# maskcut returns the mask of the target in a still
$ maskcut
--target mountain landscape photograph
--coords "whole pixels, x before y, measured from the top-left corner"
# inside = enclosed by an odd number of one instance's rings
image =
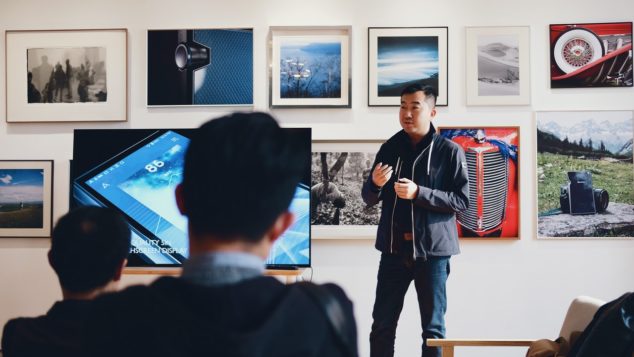
[[[519,95],[520,91],[519,62],[519,37],[516,35],[484,35],[478,37],[478,96],[484,96]]]
[[[540,112],[536,113],[537,131],[538,230],[540,237],[547,231],[552,235],[573,237],[582,236],[623,236],[634,237],[634,223],[623,224],[616,222],[619,217],[625,217],[634,212],[634,168],[632,146],[634,135],[634,116],[632,111],[581,111],[579,112]],[[560,208],[560,188],[569,182],[567,174],[572,171],[589,173],[593,188],[606,190],[609,195],[609,205],[605,212],[594,215],[594,228],[559,232],[546,226],[544,222],[551,220],[551,216],[557,213]]]

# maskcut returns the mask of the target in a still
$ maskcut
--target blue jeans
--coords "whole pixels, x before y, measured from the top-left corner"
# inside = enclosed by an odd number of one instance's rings
[[[403,256],[384,253],[381,256],[377,280],[376,297],[372,315],[373,319],[372,329],[370,335],[370,357],[394,356],[394,348],[395,336],[398,320],[403,307],[404,298],[412,280],[414,280],[418,300],[422,329],[422,357],[441,357],[440,348],[427,347],[425,341],[429,338],[445,338],[445,327],[444,316],[447,304],[446,293],[446,281],[450,272],[449,256],[445,257],[428,257],[428,261],[415,260],[410,256]]]

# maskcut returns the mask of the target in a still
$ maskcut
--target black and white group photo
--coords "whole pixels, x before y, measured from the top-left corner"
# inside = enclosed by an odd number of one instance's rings
[[[80,47],[78,48],[33,48],[27,49],[27,57],[28,103],[70,103],[107,102],[106,59],[106,47]]]

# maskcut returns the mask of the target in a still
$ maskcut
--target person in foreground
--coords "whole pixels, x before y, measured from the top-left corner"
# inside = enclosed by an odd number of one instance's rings
[[[356,331],[351,303],[339,287],[329,284],[323,286],[339,303],[349,327],[343,334],[355,344],[345,353],[334,331],[319,305],[297,285],[284,285],[275,278],[263,276],[266,258],[273,243],[295,221],[288,209],[297,186],[310,164],[309,145],[298,142],[277,124],[270,115],[262,113],[237,113],[208,122],[197,129],[186,152],[183,180],[176,190],[176,198],[179,209],[188,219],[189,250],[190,258],[184,263],[181,277],[163,277],[148,286],[136,286],[98,299],[87,327],[84,342],[85,356],[276,356],[357,356]]]
[[[467,209],[469,202],[469,184],[465,154],[459,146],[437,134],[431,122],[436,115],[435,104],[437,95],[435,89],[428,86],[410,85],[402,91],[399,119],[402,129],[382,145],[377,154],[372,173],[364,183],[362,190],[363,201],[370,206],[382,201],[381,215],[377,231],[376,248],[382,253],[378,273],[370,343],[372,357],[393,356],[396,329],[406,293],[413,279],[416,289],[423,332],[422,356],[427,357],[440,356],[440,349],[428,347],[425,341],[430,338],[443,338],[445,334],[444,316],[447,304],[446,283],[450,270],[449,263],[450,256],[459,253],[455,213]]]
[[[63,300],[56,302],[46,315],[34,318],[21,318],[10,320],[4,328],[2,340],[3,357],[42,356],[62,356],[66,357],[79,356],[81,332],[93,298],[105,292],[115,290],[130,249],[130,231],[128,225],[118,213],[110,209],[87,206],[69,212],[58,221],[53,231],[51,248],[48,254],[49,263],[57,275],[62,289]]]

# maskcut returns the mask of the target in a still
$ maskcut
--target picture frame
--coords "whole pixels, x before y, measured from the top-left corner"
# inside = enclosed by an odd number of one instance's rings
[[[470,186],[470,202],[467,210],[456,215],[456,222],[460,238],[477,240],[496,239],[520,239],[521,225],[520,214],[521,209],[520,198],[521,182],[520,167],[521,155],[520,126],[444,126],[438,128],[439,134],[451,140],[460,146],[465,152],[468,169]]]
[[[550,78],[551,88],[621,87],[632,87],[634,83],[634,77],[632,69],[632,22],[614,22],[608,23],[554,24],[549,25],[550,53]]]
[[[466,91],[467,105],[471,106],[484,105],[530,105],[530,26],[506,26],[504,27],[466,27]]]
[[[198,29],[148,29],[147,34],[147,107],[230,106],[253,106],[253,82],[254,78],[253,43],[253,28],[202,28]]]
[[[361,189],[364,181],[371,172],[376,154],[384,141],[380,140],[313,140],[311,170],[311,222],[312,238],[317,239],[375,239],[378,222],[380,215],[380,203],[372,207],[367,207],[361,197]],[[326,189],[319,189],[324,187],[322,159],[322,154],[326,154],[326,159],[328,175],[332,176],[329,185],[334,187]],[[345,199],[344,206],[335,201],[340,198]],[[337,168],[337,160],[343,160],[343,164]],[[343,153],[347,153],[346,158],[341,159]]]
[[[269,108],[351,108],[352,89],[351,72],[351,26],[321,26],[319,27],[270,27],[269,34]]]
[[[400,106],[400,94],[403,88],[411,84],[432,85],[438,91],[437,106],[448,106],[448,27],[368,27],[368,106]]]
[[[634,238],[634,161],[632,157],[632,141],[634,137],[634,111],[628,110],[621,111],[610,110],[606,111],[536,111],[534,124],[536,161],[536,196],[535,217],[537,239],[598,239],[605,240]]]
[[[10,30],[5,32],[6,118],[7,123],[42,122],[60,122],[127,121],[127,99],[128,85],[127,62],[127,29],[82,29],[80,30]]]
[[[13,237],[50,237],[52,229],[53,185],[53,160],[0,160],[0,238]]]

